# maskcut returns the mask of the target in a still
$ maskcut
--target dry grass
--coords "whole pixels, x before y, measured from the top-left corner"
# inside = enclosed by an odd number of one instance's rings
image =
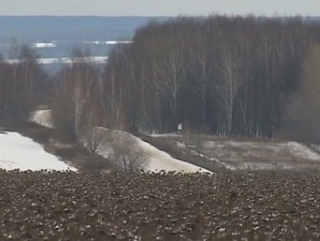
[[[317,154],[313,149],[308,149],[308,147],[295,143],[291,143],[278,140],[249,138],[241,137],[234,137],[230,138],[226,137],[190,134],[187,138],[183,135],[175,135],[152,137],[157,140],[153,142],[170,143],[171,146],[176,146],[178,150],[175,152],[184,152],[191,156],[197,156],[194,154],[198,153],[203,159],[204,166],[213,161],[219,167],[219,163],[226,168],[234,170],[239,169],[281,169],[320,168],[320,158],[316,158]],[[305,148],[309,153],[298,152],[297,148]],[[310,157],[310,152],[314,152],[314,157]],[[193,163],[197,165],[194,161]]]
[[[202,135],[193,134],[189,134],[186,139],[185,135],[160,135],[156,137],[148,137],[147,141],[151,143],[160,149],[164,150],[176,157],[186,161],[203,167],[209,170],[214,171],[221,170],[221,167],[233,170],[259,170],[268,169],[272,170],[279,169],[320,169],[320,160],[319,151],[312,147],[297,143],[278,140],[237,137],[230,138],[226,137]],[[301,148],[305,150],[298,150]]]

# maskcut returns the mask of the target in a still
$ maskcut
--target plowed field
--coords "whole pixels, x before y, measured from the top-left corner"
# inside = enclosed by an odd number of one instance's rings
[[[315,240],[320,238],[320,175],[313,173],[284,172],[278,173],[221,173],[212,175],[202,174],[138,174],[110,173],[36,172],[0,171],[0,240],[149,240],[297,240]]]

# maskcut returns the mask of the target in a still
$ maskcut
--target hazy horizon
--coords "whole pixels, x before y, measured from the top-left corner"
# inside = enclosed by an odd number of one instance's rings
[[[320,16],[320,2],[317,0],[280,0],[276,1],[254,0],[241,0],[237,1],[225,0],[184,0],[183,2],[180,0],[160,1],[152,0],[135,0],[137,1],[125,0],[110,1],[100,0],[71,0],[67,1],[63,0],[14,0],[1,0],[0,7],[0,15],[5,16],[99,16],[103,17],[146,16],[176,16],[180,15],[199,16],[206,16],[213,13],[231,15],[246,15],[251,14],[257,16],[294,16],[298,15],[305,16]]]

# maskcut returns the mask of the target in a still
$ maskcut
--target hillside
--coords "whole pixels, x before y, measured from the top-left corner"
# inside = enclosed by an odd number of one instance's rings
[[[234,138],[232,139],[223,137],[200,135],[174,134],[154,135],[143,135],[139,138],[122,131],[117,131],[100,128],[98,129],[105,136],[112,136],[117,139],[126,138],[129,142],[138,141],[138,147],[146,150],[151,161],[145,168],[145,170],[152,171],[158,171],[162,170],[171,171],[176,171],[183,170],[184,172],[195,171],[200,169],[213,171],[230,170],[296,170],[311,169],[316,170],[320,169],[320,155],[313,149],[309,146],[296,142],[266,139],[244,138]],[[31,113],[30,121],[46,126],[52,127],[50,114],[50,110],[44,110]],[[106,158],[110,152],[110,142],[102,143],[99,148],[98,153]]]
[[[137,145],[134,147],[141,149],[147,157],[147,162],[143,168],[146,171],[154,172],[165,171],[172,171],[188,173],[189,172],[204,172],[202,171],[208,172],[203,167],[179,160],[170,156],[171,155],[158,149],[148,143],[133,135],[129,133],[123,131],[111,130],[104,128],[99,127],[95,127],[96,130],[101,138],[98,144],[99,144],[97,152],[98,155],[103,157],[107,160],[110,159],[110,153],[112,153],[112,140],[124,140],[127,145]],[[51,119],[51,110],[41,110],[39,111],[35,111],[30,113],[30,121],[38,124],[45,127],[54,128]],[[81,140],[85,147],[87,145],[86,140]],[[48,147],[51,144],[47,144]]]
[[[231,138],[214,136],[198,135],[180,135],[173,134],[169,135],[156,135],[152,137],[143,137],[159,148],[170,153],[175,153],[174,157],[183,156],[192,163],[198,162],[202,164],[201,166],[210,170],[215,167],[234,171],[239,170],[299,170],[307,169],[320,170],[320,156],[317,150],[308,145],[302,143],[289,141],[279,140],[247,138],[241,138],[237,137]],[[187,157],[193,155],[193,160]]]
[[[147,157],[147,162],[143,168],[146,172],[156,172],[163,171],[170,172],[170,171],[186,173],[199,172],[210,172],[202,167],[183,161],[174,158],[169,154],[165,152],[158,149],[152,145],[129,133],[123,131],[115,130],[111,130],[104,128],[98,128],[98,131],[104,136],[112,136],[110,137],[117,140],[121,139],[125,139],[126,143],[130,145],[136,144],[135,148],[140,148],[144,152]],[[97,153],[104,157],[108,159],[109,157],[111,145],[107,142],[105,142],[100,145]]]

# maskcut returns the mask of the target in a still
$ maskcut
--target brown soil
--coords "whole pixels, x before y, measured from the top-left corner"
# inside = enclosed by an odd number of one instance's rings
[[[142,240],[247,240],[315,240],[320,238],[320,207],[318,201],[320,197],[320,176],[314,173],[272,173],[268,172],[255,174],[235,173],[220,173],[213,176],[197,174],[136,174],[128,175],[120,173],[106,174],[101,173],[45,172],[34,172],[0,171],[0,228],[0,240]]]

